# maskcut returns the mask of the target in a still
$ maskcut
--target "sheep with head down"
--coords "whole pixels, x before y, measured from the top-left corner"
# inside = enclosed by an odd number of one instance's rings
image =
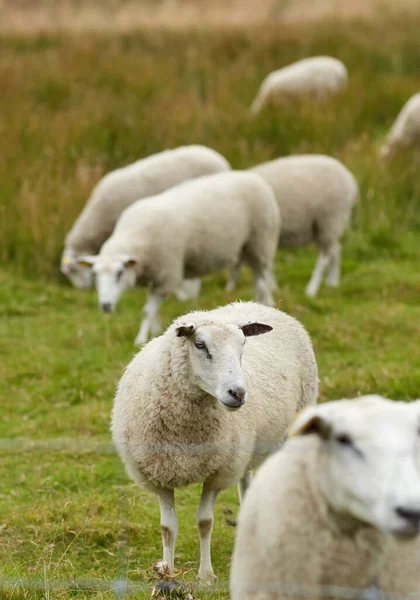
[[[141,345],[147,341],[150,332],[155,335],[161,332],[159,309],[162,302],[179,288],[184,279],[194,279],[231,267],[240,260],[246,262],[254,272],[255,300],[269,306],[274,303],[270,288],[270,273],[272,272],[280,226],[280,215],[271,187],[255,174],[242,171],[230,171],[187,181],[156,196],[136,202],[125,210],[119,219],[112,235],[102,247],[98,256],[79,257],[79,261],[90,266],[94,275],[100,307],[105,312],[113,312],[122,294],[137,282],[148,285],[148,298],[143,310],[144,316],[134,344]]]
[[[303,59],[270,73],[263,81],[251,108],[252,114],[257,114],[266,106],[270,104],[278,104],[291,101],[301,97],[309,97],[313,99],[320,100],[336,93],[347,85],[348,79],[347,69],[341,61],[335,58],[327,56],[316,56]]]
[[[244,495],[250,480],[251,471],[282,443],[286,430],[299,410],[316,402],[318,385],[316,362],[309,336],[298,321],[278,310],[250,302],[235,303],[206,312],[193,312],[177,319],[161,336],[152,340],[140,351],[127,368],[118,386],[112,417],[112,433],[114,442],[129,475],[138,483],[147,487],[156,494],[160,505],[164,561],[173,569],[175,546],[178,529],[174,500],[174,489],[201,482],[203,486],[197,519],[200,541],[200,559],[199,578],[207,582],[214,579],[210,550],[214,506],[219,492],[238,482],[241,499]]]
[[[76,288],[89,288],[92,284],[91,270],[78,260],[81,256],[97,254],[103,244],[111,234],[120,215],[129,206],[140,199],[158,194],[184,181],[211,174],[230,170],[230,166],[226,159],[214,150],[205,146],[191,145],[160,152],[108,173],[97,183],[87,203],[67,235],[61,261],[61,271]]]
[[[342,400],[312,407],[302,412],[290,429],[291,440],[262,466],[251,486],[241,510],[231,573],[232,600],[282,600],[294,595],[315,600],[324,597],[359,597],[362,590],[373,586],[384,592],[402,593],[419,592],[420,586],[418,542],[413,541],[418,535],[420,527],[420,434],[420,403],[400,403],[373,395],[353,400]]]
[[[391,159],[399,151],[404,151],[414,148],[415,146],[420,147],[420,93],[417,93],[408,100],[401,110],[389,132],[383,145],[380,152],[382,157],[386,159]]]

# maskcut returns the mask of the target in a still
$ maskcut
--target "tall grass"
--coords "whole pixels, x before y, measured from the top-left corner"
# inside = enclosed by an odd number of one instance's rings
[[[398,247],[402,235],[417,231],[420,226],[418,161],[415,152],[385,166],[376,153],[387,130],[406,99],[418,90],[419,21],[410,19],[376,27],[372,24],[342,24],[333,31],[328,27],[303,35],[301,30],[279,31],[273,26],[246,31],[154,32],[141,31],[128,35],[88,37],[71,36],[11,37],[0,40],[0,131],[3,144],[0,154],[0,260],[13,264],[18,272],[47,276],[56,274],[64,237],[86,201],[94,184],[105,172],[163,149],[191,143],[207,144],[224,154],[235,168],[246,168],[260,162],[291,153],[320,152],[335,155],[353,170],[361,185],[361,200],[349,241],[358,250],[375,252]],[[249,106],[263,77],[272,70],[297,59],[314,54],[331,54],[345,61],[350,71],[350,87],[335,99],[321,106],[306,102],[264,112],[256,119],[250,119]]]

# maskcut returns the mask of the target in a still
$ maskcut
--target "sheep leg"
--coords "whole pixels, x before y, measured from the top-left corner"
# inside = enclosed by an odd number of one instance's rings
[[[270,283],[271,279],[270,275],[270,271],[266,269],[265,271],[255,273],[255,301],[268,306],[274,306],[274,300],[272,294],[270,290]]]
[[[178,300],[185,301],[190,299],[194,299],[198,298],[200,292],[201,284],[201,279],[190,279],[188,280],[184,280],[180,287],[178,287],[175,293]]]
[[[269,286],[270,291],[273,292],[277,291],[278,287],[278,286],[274,270],[275,269],[271,270],[268,273],[267,281]]]
[[[329,252],[330,258],[330,263],[329,272],[326,281],[327,285],[333,287],[337,287],[340,282],[340,273],[341,251],[341,246],[338,242],[333,245]]]
[[[200,539],[200,565],[198,574],[198,578],[203,582],[210,583],[216,579],[211,562],[211,537],[214,519],[214,509],[219,490],[210,489],[204,482],[197,516],[197,523]]]
[[[178,522],[175,513],[175,505],[174,490],[162,489],[156,489],[156,494],[159,502],[160,510],[160,522],[162,534],[163,552],[163,561],[168,564],[171,572],[174,570],[174,565],[175,545],[178,532]]]
[[[317,294],[323,278],[325,270],[328,266],[330,262],[330,257],[324,252],[320,250],[317,261],[310,280],[307,286],[306,291],[306,295],[310,297],[315,297]]]
[[[163,296],[154,292],[149,292],[147,301],[143,309],[143,315],[144,315],[139,332],[135,339],[134,344],[139,346],[147,342],[149,335],[150,329],[154,335],[160,334],[161,328],[159,317],[159,306],[163,300]]]
[[[238,484],[238,491],[240,503],[241,506],[243,502],[245,497],[245,494],[248,488],[252,481],[252,472],[250,471],[246,471],[242,478],[240,480]]]
[[[233,267],[230,274],[230,277],[226,285],[225,291],[227,292],[231,292],[236,288],[242,264],[243,263],[239,260]]]

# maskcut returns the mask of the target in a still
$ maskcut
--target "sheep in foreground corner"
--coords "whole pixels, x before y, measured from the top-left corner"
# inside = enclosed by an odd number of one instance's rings
[[[409,99],[402,109],[391,129],[381,150],[381,155],[385,158],[391,158],[396,154],[398,150],[406,150],[416,146],[420,146],[420,92]]]
[[[340,239],[348,225],[353,207],[359,196],[358,184],[350,171],[341,163],[332,157],[321,155],[297,155],[271,161],[252,168],[251,171],[257,174],[272,187],[279,207],[282,223],[279,240],[279,247],[288,248],[302,247],[314,243],[318,246],[319,256],[306,290],[307,295],[313,297],[317,294],[326,270],[328,268],[327,285],[335,287],[339,285],[340,277],[341,250]],[[237,263],[227,287],[229,291],[234,290],[241,266]]]
[[[137,200],[158,194],[184,181],[205,175],[230,170],[230,165],[220,154],[205,146],[191,145],[161,152],[109,173],[99,181],[85,207],[67,235],[61,262],[61,270],[76,288],[88,288],[92,285],[91,272],[78,262],[79,256],[97,254],[103,244],[111,234],[118,218],[127,207]]]
[[[419,592],[418,553],[412,540],[418,535],[420,526],[420,492],[419,441],[420,403],[395,402],[376,396],[368,396],[354,400],[342,400],[309,408],[300,415],[289,431],[291,439],[263,465],[249,489],[241,510],[231,573],[232,600],[286,600],[292,596],[319,599],[329,596],[346,598],[374,585],[384,592]],[[405,563],[411,547],[411,564],[417,563],[416,576],[410,581],[402,581],[398,571],[407,572]],[[398,546],[405,553],[399,558]],[[401,588],[395,584],[399,579]]]
[[[348,81],[347,67],[339,60],[325,55],[303,59],[269,74],[262,83],[251,108],[253,114],[259,113],[263,107],[269,104],[275,104],[304,96],[309,96],[320,99],[335,93],[346,86]]]
[[[158,313],[161,302],[181,285],[183,279],[196,278],[231,267],[240,260],[244,260],[253,269],[255,278],[255,299],[265,305],[273,305],[270,286],[280,224],[279,212],[272,189],[259,177],[253,173],[232,171],[227,173],[213,175],[186,182],[163,193],[159,196],[137,202],[124,211],[117,223],[113,234],[103,246],[98,257],[81,257],[80,260],[92,265],[101,308],[106,312],[113,311],[123,291],[135,284],[136,280],[149,284],[148,299],[144,307],[144,317],[135,343],[141,345],[147,341],[150,329],[154,335],[161,331]]]
[[[163,559],[173,571],[175,544],[178,528],[174,502],[174,489],[196,483],[204,483],[197,518],[200,541],[200,558],[199,579],[209,582],[214,579],[210,550],[214,508],[219,492],[238,482],[241,500],[250,481],[250,471],[282,443],[287,428],[299,410],[316,402],[318,382],[316,363],[309,335],[298,321],[278,310],[250,302],[238,302],[207,312],[193,312],[176,320],[163,335],[149,342],[137,355],[126,370],[118,386],[112,417],[112,433],[114,442],[129,475],[139,484],[147,487],[156,494],[160,505],[163,548]]]

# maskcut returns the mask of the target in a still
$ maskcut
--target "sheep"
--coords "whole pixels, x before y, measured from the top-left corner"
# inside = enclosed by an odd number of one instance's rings
[[[61,261],[61,270],[76,288],[89,288],[92,283],[89,270],[82,268],[77,261],[79,256],[96,254],[112,232],[116,222],[123,210],[137,200],[157,194],[183,181],[210,174],[230,170],[230,165],[220,154],[205,146],[191,145],[161,152],[109,173],[98,182],[82,212],[67,235]]]
[[[376,396],[369,396],[354,400],[342,400],[316,406],[303,411],[289,430],[290,438],[282,449],[266,461],[257,474],[241,508],[231,571],[231,600],[281,600],[295,596],[314,600],[324,597],[361,597],[361,590],[374,585],[384,591],[418,590],[420,581],[418,569],[410,583],[405,581],[399,590],[392,574],[406,567],[398,556],[398,549],[410,544],[414,552],[415,543],[406,541],[416,538],[420,527],[420,470],[418,461],[420,410],[419,403],[396,402]]]
[[[249,169],[264,179],[273,188],[280,211],[282,224],[279,240],[279,248],[295,248],[314,243],[318,246],[319,256],[305,293],[310,297],[316,297],[327,267],[329,271],[326,282],[329,286],[338,287],[340,280],[341,246],[339,241],[349,222],[353,207],[359,196],[358,184],[350,171],[340,162],[330,156],[309,154],[280,158]],[[240,262],[234,269],[227,285],[227,290],[231,291],[235,288],[240,269]]]
[[[281,444],[287,427],[300,409],[316,402],[318,386],[317,367],[310,339],[302,325],[292,317],[276,309],[250,302],[236,302],[210,311],[193,312],[176,319],[163,335],[152,340],[140,351],[127,368],[118,386],[112,416],[112,435],[115,446],[130,477],[156,494],[160,505],[163,548],[163,560],[173,571],[175,544],[178,528],[174,505],[174,489],[197,483],[203,484],[197,519],[200,541],[200,558],[199,579],[210,583],[214,578],[210,550],[214,506],[219,492],[237,483],[241,501],[251,478],[251,471]],[[267,334],[254,339],[245,338]]]
[[[340,60],[326,56],[317,56],[300,60],[292,64],[270,73],[263,81],[256,97],[251,107],[251,111],[254,115],[260,112],[263,107],[271,103],[278,103],[304,96],[310,96],[321,99],[338,91],[346,86],[348,81],[348,76],[346,67]]]
[[[399,149],[405,150],[415,146],[420,146],[420,93],[417,93],[409,99],[400,112],[388,135],[384,144],[381,149],[381,155],[385,158],[392,158]]]
[[[164,299],[178,288],[184,278],[195,278],[230,267],[241,259],[247,262],[255,274],[255,299],[263,304],[272,305],[273,300],[268,283],[276,251],[280,220],[278,208],[271,188],[258,176],[252,173],[231,171],[226,173],[207,176],[183,183],[155,197],[137,202],[125,210],[118,221],[113,234],[102,247],[99,256],[80,257],[79,261],[93,269],[101,308],[106,312],[112,312],[124,290],[134,285],[137,280],[149,284],[148,299],[144,307],[144,318],[134,344],[140,345],[147,341],[150,329],[156,336],[161,330],[158,314],[159,306]]]

